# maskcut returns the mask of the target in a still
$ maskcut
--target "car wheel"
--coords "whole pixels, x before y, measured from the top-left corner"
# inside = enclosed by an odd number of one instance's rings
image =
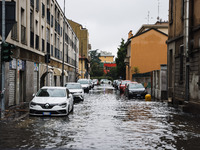
[[[132,98],[131,97],[128,93],[128,99]]]

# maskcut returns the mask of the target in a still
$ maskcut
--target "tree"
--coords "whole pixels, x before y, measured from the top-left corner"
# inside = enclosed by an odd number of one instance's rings
[[[118,77],[122,77],[120,78],[124,79],[126,78],[126,66],[124,62],[126,55],[126,46],[124,42],[124,39],[122,39],[121,44],[118,49],[116,61],[117,67],[117,73]]]
[[[117,73],[117,68],[116,67],[112,67],[108,73],[107,72],[107,76],[111,77],[113,79],[117,79],[118,78]]]
[[[91,59],[90,63],[91,67],[90,73],[91,77],[98,77],[103,75],[104,74],[103,70],[103,66],[102,68],[100,64],[101,62],[100,58],[99,60],[100,53],[97,53],[97,50],[92,50],[94,51],[90,51],[90,54],[89,52]]]

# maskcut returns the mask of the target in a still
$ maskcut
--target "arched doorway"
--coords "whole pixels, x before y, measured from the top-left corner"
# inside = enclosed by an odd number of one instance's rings
[[[40,81],[40,87],[41,89],[44,85],[45,87],[45,79],[47,78],[45,78],[48,73],[49,72],[46,72],[41,76]]]

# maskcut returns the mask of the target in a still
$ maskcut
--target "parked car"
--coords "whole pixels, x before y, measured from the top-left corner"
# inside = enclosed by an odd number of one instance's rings
[[[117,80],[116,83],[115,87],[118,91],[119,87],[119,86],[121,82],[121,80]]]
[[[102,84],[112,84],[112,81],[107,79],[101,79],[100,82]]]
[[[74,100],[82,100],[83,102],[84,98],[84,91],[80,83],[72,82],[68,82],[70,83],[66,83],[65,86],[73,96]]]
[[[130,80],[122,80],[120,84],[119,83],[119,87],[120,93],[121,93],[125,91],[125,87],[126,83],[131,82]]]
[[[127,84],[127,86],[125,90],[125,96],[129,98],[127,99],[133,98],[131,97],[140,98],[145,98],[145,96],[147,93],[147,92],[144,87],[141,83],[131,83]]]
[[[90,84],[90,88],[91,87],[90,89],[95,88],[94,87],[94,85],[91,79],[88,79]]]
[[[33,95],[34,97],[31,101],[29,105],[29,113],[30,115],[45,116],[64,116],[69,114],[73,109],[73,103],[74,103],[72,94],[70,94],[68,89],[65,87],[42,87],[37,93]]]
[[[80,83],[83,88],[84,92],[87,92],[88,93],[91,88],[91,85],[89,80],[87,79],[80,79],[76,82],[79,83]]]
[[[93,79],[92,81],[94,85],[98,85],[99,83],[98,79]]]

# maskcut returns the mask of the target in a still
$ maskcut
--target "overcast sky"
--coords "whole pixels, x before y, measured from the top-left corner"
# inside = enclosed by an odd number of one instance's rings
[[[88,29],[89,35],[89,41],[92,47],[92,50],[97,49],[110,52],[117,57],[117,48],[119,47],[122,37],[126,41],[128,37],[128,33],[131,29],[134,35],[138,31],[143,24],[152,24],[156,23],[159,11],[159,16],[163,21],[167,21],[168,19],[169,0],[65,0],[65,14],[67,18],[76,22],[82,24],[82,26]],[[64,0],[57,0],[63,10],[64,7]],[[149,17],[147,16],[149,11]]]

